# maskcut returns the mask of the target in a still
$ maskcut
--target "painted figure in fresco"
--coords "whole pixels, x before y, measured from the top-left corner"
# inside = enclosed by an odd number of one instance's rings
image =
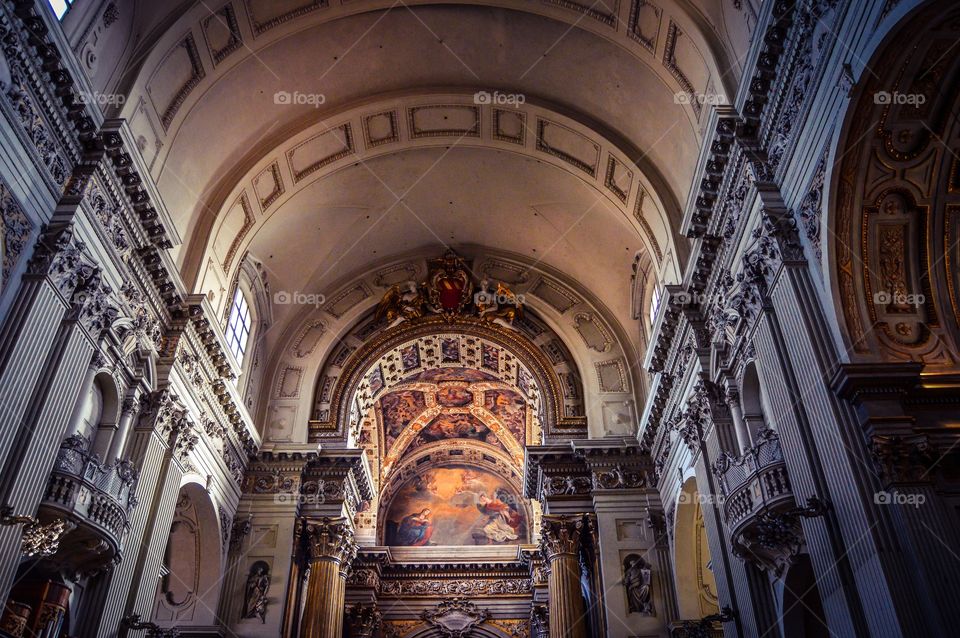
[[[499,543],[517,540],[520,535],[520,527],[522,523],[522,517],[513,498],[503,490],[498,490],[492,499],[484,493],[480,493],[476,507],[488,519],[483,528],[483,532],[492,543]]]
[[[424,546],[428,544],[433,532],[433,524],[431,518],[431,509],[425,508],[418,513],[411,514],[403,518],[397,533],[397,539],[401,545],[410,546]]]
[[[429,442],[448,439],[460,438],[477,440],[482,442],[486,441],[490,431],[485,425],[468,414],[442,414],[432,421],[421,433],[424,441]]]

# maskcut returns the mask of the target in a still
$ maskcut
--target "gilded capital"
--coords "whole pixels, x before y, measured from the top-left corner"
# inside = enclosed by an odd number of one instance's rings
[[[308,551],[308,557],[311,562],[322,560],[330,560],[339,564],[344,568],[348,567],[356,556],[358,550],[351,524],[344,518],[325,518],[317,520],[305,522],[304,533]]]
[[[541,525],[541,537],[540,548],[545,560],[549,563],[561,555],[577,555],[580,545],[584,524],[583,516],[579,515],[570,516],[554,515],[543,515]]]

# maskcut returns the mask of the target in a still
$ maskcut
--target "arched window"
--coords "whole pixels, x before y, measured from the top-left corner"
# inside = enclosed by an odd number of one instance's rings
[[[87,442],[91,442],[95,436],[100,425],[103,413],[103,392],[99,380],[95,380],[87,396],[81,399],[82,403],[78,415],[79,417],[76,426],[76,432],[82,436]]]
[[[75,0],[47,0],[50,6],[58,20],[62,20],[71,7]]]
[[[243,291],[238,287],[235,293],[226,332],[226,339],[231,350],[238,362],[242,365],[249,339],[252,321],[249,306]]]
[[[650,308],[649,313],[650,311],[649,319],[652,327],[655,323],[657,313],[662,296],[662,287],[658,284],[655,285],[651,294]]]

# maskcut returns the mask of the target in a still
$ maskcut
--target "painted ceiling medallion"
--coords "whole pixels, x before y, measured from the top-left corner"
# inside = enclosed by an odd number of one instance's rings
[[[428,315],[440,315],[451,321],[458,317],[473,316],[491,323],[498,322],[510,326],[516,317],[522,317],[522,295],[515,295],[503,282],[497,282],[494,290],[486,279],[479,282],[475,292],[475,284],[467,266],[462,258],[452,251],[448,251],[441,257],[427,261],[429,270],[427,280],[421,283],[407,282],[406,288],[397,283],[387,290],[376,309],[376,321],[385,321],[391,325],[405,321],[412,321]]]

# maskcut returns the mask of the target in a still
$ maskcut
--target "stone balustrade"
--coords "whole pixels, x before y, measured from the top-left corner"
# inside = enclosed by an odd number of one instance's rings
[[[72,435],[61,444],[40,508],[40,516],[66,518],[77,526],[65,539],[60,551],[77,569],[93,568],[119,559],[130,513],[137,503],[135,494],[139,471],[127,460],[108,465],[89,452],[86,439],[79,435]]]

